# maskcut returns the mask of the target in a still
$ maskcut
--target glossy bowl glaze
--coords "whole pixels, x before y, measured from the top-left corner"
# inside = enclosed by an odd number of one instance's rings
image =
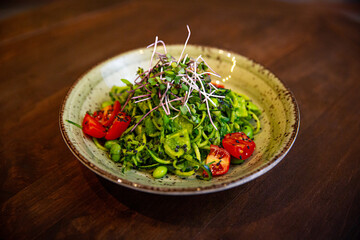
[[[257,146],[256,150],[251,158],[247,159],[243,164],[231,166],[229,172],[223,176],[215,177],[210,181],[199,180],[194,177],[183,179],[173,175],[162,179],[154,179],[149,172],[131,170],[124,173],[121,170],[121,164],[112,162],[108,157],[106,153],[96,147],[90,138],[84,135],[80,129],[66,122],[67,119],[81,124],[86,111],[92,112],[99,109],[102,102],[109,99],[108,93],[112,85],[123,85],[120,79],[124,78],[133,81],[138,66],[148,69],[152,50],[143,48],[124,53],[110,59],[96,66],[79,78],[70,89],[65,98],[60,111],[60,127],[62,135],[66,143],[75,156],[86,166],[95,173],[107,179],[123,186],[142,191],[159,194],[176,195],[188,195],[208,193],[228,189],[245,183],[267,172],[283,159],[295,141],[298,132],[300,120],[299,111],[296,101],[290,90],[286,88],[282,82],[270,72],[252,61],[240,55],[224,50],[208,47],[188,45],[185,52],[196,59],[200,54],[211,67],[221,75],[221,79],[213,79],[225,84],[225,87],[247,95],[261,108],[262,112],[260,119],[262,126],[260,133],[256,135],[254,140]],[[183,45],[171,45],[167,47],[168,53],[178,58],[183,50]],[[157,51],[164,52],[159,47]]]

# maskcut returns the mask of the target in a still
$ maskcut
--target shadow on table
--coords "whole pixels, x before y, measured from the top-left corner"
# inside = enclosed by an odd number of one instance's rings
[[[119,185],[97,176],[99,182],[104,188],[104,190],[114,197],[119,203],[126,206],[129,210],[159,221],[174,224],[179,224],[182,226],[189,226],[200,227],[218,217],[225,223],[234,224],[247,224],[272,214],[286,206],[277,204],[273,206],[269,206],[269,204],[264,204],[264,198],[266,194],[261,192],[260,186],[264,184],[262,179],[257,179],[249,183],[227,190],[219,192],[207,194],[190,196],[172,196],[151,194],[130,189]],[[97,195],[105,201],[109,200],[108,196],[104,195],[102,192]],[[121,210],[119,214],[124,213]]]
[[[225,205],[230,203],[241,191],[241,187],[220,192],[202,195],[188,196],[172,196],[151,194],[134,190],[118,185],[100,177],[98,178],[100,182],[107,192],[117,199],[120,203],[125,205],[130,209],[148,217],[156,219],[160,221],[176,224],[181,223],[201,226],[205,222],[212,218],[215,214],[223,209]]]

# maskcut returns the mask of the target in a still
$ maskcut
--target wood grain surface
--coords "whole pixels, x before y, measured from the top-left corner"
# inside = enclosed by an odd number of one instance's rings
[[[0,127],[0,180],[1,188],[0,239],[360,239],[360,233],[360,5],[355,3],[323,3],[272,1],[199,1],[91,0],[69,1],[62,0],[45,2],[31,9],[0,19],[0,110],[2,117]],[[206,195],[181,197],[161,196],[134,191],[114,184],[97,176],[86,168],[73,156],[61,137],[58,120],[60,106],[67,91],[77,78],[97,63],[125,51],[144,46],[153,41],[156,34],[168,44],[183,43],[186,37],[186,23],[192,28],[191,44],[207,45],[237,52],[259,62],[283,80],[296,96],[301,112],[301,124],[298,137],[292,149],[279,165],[264,175],[244,185],[225,191]]]

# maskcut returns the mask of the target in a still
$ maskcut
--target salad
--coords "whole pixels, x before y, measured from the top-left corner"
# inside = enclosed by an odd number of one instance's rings
[[[178,59],[167,53],[165,43],[156,37],[155,42],[147,47],[153,47],[153,51],[148,69],[138,68],[137,77],[132,83],[125,79],[121,79],[125,86],[114,86],[109,93],[109,101],[102,103],[101,110],[86,113],[81,126],[77,124],[85,134],[91,136],[96,146],[107,152],[111,161],[122,163],[122,170],[135,169],[151,171],[154,178],[161,178],[170,173],[183,177],[195,176],[200,179],[209,180],[214,176],[222,175],[229,171],[230,164],[240,164],[252,155],[256,146],[253,139],[260,129],[259,117],[261,113],[260,109],[246,96],[225,88],[221,85],[212,82],[212,77],[220,77],[206,62],[201,56],[194,58],[184,54],[190,35],[190,30],[188,26],[188,34],[182,53]],[[158,44],[163,44],[164,53],[156,52]]]

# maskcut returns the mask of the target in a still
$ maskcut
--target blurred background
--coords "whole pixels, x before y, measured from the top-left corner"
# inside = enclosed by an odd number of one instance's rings
[[[40,7],[47,4],[52,4],[56,5],[56,2],[63,2],[67,0],[9,0],[5,1],[0,1],[0,20],[32,9]],[[353,3],[360,2],[360,0],[276,0],[279,1],[294,3],[328,3],[332,4],[347,3]],[[89,0],[89,5],[94,5],[94,8],[97,4],[102,7],[108,3],[109,5],[117,1],[109,0],[103,0],[93,1]],[[72,0],[67,2],[73,2]]]
[[[168,239],[197,239],[248,239],[360,239],[360,137],[359,121],[360,105],[360,3],[354,0],[209,0],[205,1],[183,0],[178,1],[162,0],[7,0],[0,3],[0,113],[5,113],[0,123],[0,239],[82,239],[93,239]],[[296,97],[301,113],[301,126],[297,140],[286,158],[268,173],[242,186],[214,194],[189,198],[181,197],[174,198],[147,194],[120,187],[99,177],[81,165],[65,145],[59,130],[59,109],[69,89],[80,76],[97,64],[109,58],[133,49],[147,46],[157,35],[168,44],[183,44],[187,34],[186,23],[191,27],[192,33],[189,44],[210,46],[238,53],[260,63],[285,82]]]

